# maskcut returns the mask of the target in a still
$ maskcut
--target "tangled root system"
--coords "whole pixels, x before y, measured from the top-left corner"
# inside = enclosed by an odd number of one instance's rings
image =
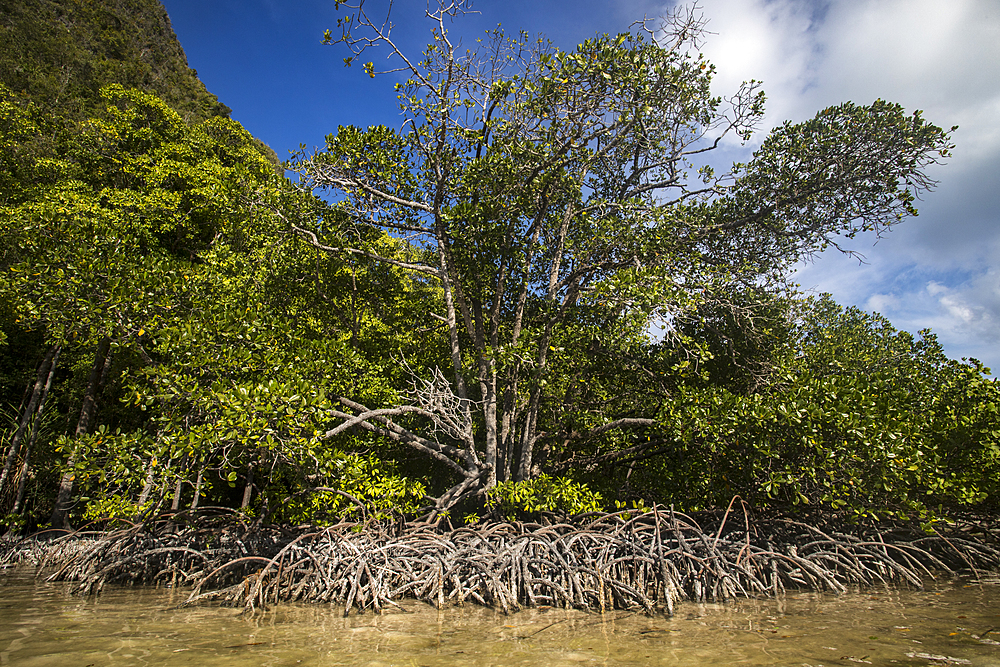
[[[97,595],[107,583],[190,586],[187,605],[213,600],[251,610],[286,600],[341,604],[345,611],[383,611],[408,597],[439,606],[472,602],[510,612],[526,607],[549,605],[592,610],[627,609],[672,613],[678,601],[723,601],[738,597],[775,596],[790,588],[845,592],[849,587],[891,584],[918,587],[938,572],[970,571],[973,576],[1000,567],[1000,540],[996,528],[971,522],[953,525],[948,534],[890,528],[837,530],[787,518],[754,521],[747,513],[706,513],[697,517],[665,509],[582,515],[561,523],[484,523],[445,531],[438,525],[339,524],[331,527],[298,530],[247,524],[236,514],[218,507],[141,524],[127,524],[112,530],[72,533],[53,539],[30,538],[7,544],[4,563],[30,563],[50,573],[49,580],[74,582],[75,592]]]

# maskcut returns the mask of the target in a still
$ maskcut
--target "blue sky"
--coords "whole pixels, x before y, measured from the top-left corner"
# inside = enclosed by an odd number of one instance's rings
[[[310,147],[318,145],[340,125],[398,124],[399,118],[392,77],[368,78],[358,66],[344,67],[345,47],[321,45],[324,29],[336,29],[336,19],[345,13],[335,11],[333,0],[304,0],[292,2],[277,0],[166,0],[164,4],[191,65],[208,88],[233,110],[232,116],[284,157],[303,142]],[[507,32],[524,29],[533,34],[541,32],[558,45],[568,49],[597,32],[620,32],[645,13],[658,17],[661,11],[661,2],[609,2],[605,0],[553,1],[512,0],[501,2],[475,2],[475,14],[468,14],[453,24],[450,33],[470,42],[500,23]],[[424,18],[425,4],[422,0],[404,0],[393,7],[394,33],[409,53],[418,53],[429,42],[431,24]]]
[[[985,0],[701,0],[711,33],[703,51],[719,67],[715,83],[718,94],[732,93],[743,79],[761,79],[768,96],[767,128],[786,120],[803,121],[823,107],[849,100],[864,105],[879,97],[925,111],[925,117],[941,126],[959,125],[954,158],[931,173],[941,184],[923,199],[920,218],[906,222],[875,245],[872,238],[858,238],[848,246],[864,255],[867,263],[829,253],[799,269],[796,280],[806,289],[831,292],[840,303],[883,312],[898,328],[914,331],[931,326],[953,357],[975,356],[1000,372],[1000,1]],[[232,116],[284,157],[301,143],[313,148],[340,125],[399,124],[391,76],[368,78],[359,67],[344,68],[344,47],[320,45],[323,31],[337,24],[333,0],[163,0],[191,65],[212,92],[233,109]],[[569,48],[598,32],[620,32],[638,18],[659,16],[672,6],[667,0],[477,0],[475,11],[453,23],[449,35],[471,41],[499,23],[508,31],[542,32],[559,47]],[[430,36],[422,0],[395,0],[393,34],[409,53],[418,53]],[[727,155],[743,160],[763,138],[763,132],[747,146],[728,145]]]

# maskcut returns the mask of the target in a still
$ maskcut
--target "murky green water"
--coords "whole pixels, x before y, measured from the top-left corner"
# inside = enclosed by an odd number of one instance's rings
[[[108,591],[98,600],[69,596],[65,585],[40,583],[22,574],[0,575],[0,664],[31,666],[168,665],[330,666],[335,665],[572,665],[922,665],[945,664],[1000,665],[1000,586],[941,582],[925,591],[878,591],[845,595],[789,594],[784,600],[748,601],[723,605],[681,605],[673,619],[624,613],[592,614],[554,609],[526,611],[509,617],[477,607],[450,608],[440,612],[420,604],[406,604],[407,612],[343,617],[338,608],[287,604],[249,618],[230,608],[175,608],[186,597],[183,592],[132,589]]]

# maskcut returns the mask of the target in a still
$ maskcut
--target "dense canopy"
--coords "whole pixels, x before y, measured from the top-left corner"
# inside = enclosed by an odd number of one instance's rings
[[[724,141],[751,139],[765,102],[755,81],[721,99],[710,94],[713,67],[696,51],[702,25],[687,11],[620,35],[598,35],[571,50],[494,30],[471,50],[449,42],[446,20],[461,7],[445,3],[432,15],[432,42],[419,60],[401,52],[363,8],[339,3],[350,20],[326,40],[360,61],[368,48],[389,48],[408,79],[397,87],[404,122],[399,129],[341,127],[314,153],[301,152],[286,166],[299,174],[295,184],[276,172],[271,151],[222,113],[198,86],[162,87],[163,77],[102,80],[97,104],[81,102],[58,116],[43,81],[0,89],[0,328],[4,343],[0,380],[6,404],[0,510],[11,527],[157,514],[211,504],[276,522],[330,522],[346,516],[449,516],[456,521],[668,503],[686,509],[725,506],[736,494],[759,507],[814,507],[872,517],[907,514],[926,518],[959,507],[995,507],[1000,477],[996,384],[979,362],[948,360],[931,332],[899,333],[882,317],[798,294],[787,279],[789,266],[857,234],[882,234],[915,213],[914,201],[933,186],[924,168],[949,156],[950,133],[890,102],[830,107],[807,122],[771,129],[750,161],[721,171],[712,155]],[[3,53],[2,68],[44,53],[70,54],[18,32],[21,46]]]

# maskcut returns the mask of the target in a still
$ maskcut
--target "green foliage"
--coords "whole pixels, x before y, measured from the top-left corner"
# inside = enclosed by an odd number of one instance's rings
[[[423,497],[423,488],[405,477],[369,475],[376,490],[362,488],[331,466],[336,447],[320,438],[335,395],[349,386],[356,396],[392,400],[394,367],[384,351],[415,349],[401,321],[413,322],[417,304],[432,302],[435,294],[398,270],[360,261],[344,262],[288,245],[276,208],[313,216],[324,207],[276,177],[250,135],[232,121],[218,117],[190,127],[157,97],[109,86],[107,114],[84,124],[81,132],[57,154],[66,176],[37,191],[34,197],[3,210],[8,236],[18,236],[19,259],[5,275],[7,294],[28,295],[16,305],[21,324],[43,330],[47,337],[79,348],[111,337],[117,357],[133,356],[134,366],[123,368],[119,381],[138,428],[111,435],[97,434],[62,443],[62,452],[73,459],[79,492],[101,498],[136,496],[143,488],[170,489],[180,480],[183,494],[191,498],[194,475],[202,474],[201,495],[226,504],[228,491],[252,468],[266,466],[277,483],[272,493],[292,492],[303,487],[343,485],[379,513],[391,502],[406,508]],[[366,241],[386,255],[405,251],[400,242],[378,234]],[[379,446],[370,436],[344,435],[340,442],[363,447]],[[326,502],[323,517],[351,509]]]
[[[787,121],[769,134],[749,164],[734,167],[739,178],[731,193],[718,204],[727,216],[719,224],[733,226],[734,218],[749,215],[747,231],[771,247],[754,244],[749,250],[759,258],[788,256],[787,247],[798,245],[802,253],[826,249],[838,234],[847,239],[864,232],[880,233],[917,212],[913,205],[916,195],[933,184],[922,169],[949,156],[952,147],[948,132],[925,121],[920,111],[907,115],[900,105],[878,100],[868,106],[859,106],[849,102],[824,109],[808,122],[793,124]],[[770,230],[772,234],[759,234],[760,229]]]
[[[53,441],[41,443],[32,476],[50,485],[60,472],[72,473],[81,504],[91,514],[131,512],[130,507],[164,508],[179,487],[184,504],[193,500],[196,480],[201,503],[230,504],[255,469],[254,498],[259,503],[315,486],[342,487],[378,511],[392,503],[404,508],[421,502],[424,487],[389,464],[373,464],[383,443],[369,434],[345,434],[333,443],[320,439],[333,396],[349,387],[360,396],[395,398],[399,369],[388,356],[393,349],[412,358],[436,352],[399,323],[420,321],[419,307],[437,299],[435,289],[359,257],[343,262],[289,245],[287,221],[323,215],[324,205],[275,174],[273,154],[235,122],[189,71],[161,7],[138,1],[127,6],[55,2],[0,7],[0,167],[0,297],[4,335],[10,332],[20,352],[29,338],[35,347],[59,342],[64,349],[55,397],[61,416]],[[112,343],[107,386],[98,398],[101,423],[92,433],[70,438],[95,351],[104,340]],[[385,234],[363,238],[381,253],[395,255],[411,250]],[[29,376],[34,348],[28,348],[23,370],[10,360],[11,373]],[[332,517],[340,510],[328,502],[321,516]],[[11,394],[24,388],[12,379]]]
[[[38,159],[53,176],[28,198],[0,209],[0,230],[12,255],[4,276],[4,292],[20,294],[15,313],[26,326],[44,326],[50,339],[64,342],[140,336],[183,299],[193,262],[218,235],[237,234],[250,215],[242,206],[252,182],[265,183],[274,176],[265,157],[257,151],[249,134],[227,119],[214,119],[190,129],[165,103],[147,94],[111,86],[102,93],[109,103],[107,115],[84,124],[81,133],[67,138],[54,157]]]
[[[80,360],[77,350],[92,350],[101,340],[110,340],[117,373],[111,376],[119,388],[130,375],[185,351],[176,348],[177,331],[189,333],[186,344],[197,348],[192,321],[206,323],[210,331],[245,318],[250,311],[240,290],[250,275],[232,280],[240,255],[246,268],[262,242],[266,217],[252,207],[292,193],[286,182],[278,178],[255,140],[234,121],[218,117],[190,127],[160,99],[142,92],[112,85],[101,92],[108,105],[106,113],[82,124],[78,133],[62,135],[45,155],[26,153],[24,173],[44,178],[17,178],[0,210],[0,224],[6,261],[0,280],[1,292],[18,327],[37,330],[47,340],[67,347],[69,360]],[[144,428],[115,436],[95,446],[85,437],[62,448],[79,469],[77,477],[84,490],[104,483],[123,490],[142,482],[142,470],[156,457],[171,460],[169,442],[148,433],[149,421]],[[23,146],[27,134],[40,128],[26,121],[37,115],[32,104],[3,106],[8,119],[6,139]],[[264,333],[253,337],[262,350],[273,343]],[[106,406],[107,418],[114,419],[114,405]],[[149,407],[145,401],[135,404],[141,413]],[[83,359],[83,374],[91,362]],[[272,216],[270,233],[276,232]]]
[[[293,524],[307,522],[324,525],[341,520],[383,520],[398,515],[414,515],[424,504],[426,489],[421,482],[399,474],[393,462],[383,462],[371,455],[333,451],[325,459],[328,472],[325,476],[329,484],[314,491],[308,489],[280,502],[273,517]],[[281,485],[275,485],[270,494],[281,489]]]
[[[104,498],[87,502],[83,515],[84,519],[90,521],[119,518],[133,520],[144,514],[149,508],[148,504],[140,506],[130,499],[116,494]]]
[[[662,456],[643,463],[641,474],[653,497],[668,497],[688,507],[718,506],[737,493],[760,506],[818,506],[864,516],[928,513],[932,508],[976,505],[996,501],[1000,458],[1000,434],[995,417],[1000,398],[1000,388],[978,361],[958,362],[947,358],[933,335],[924,331],[919,338],[897,331],[882,317],[840,307],[827,298],[806,302],[795,330],[796,340],[789,359],[766,390],[745,395],[717,385],[683,386],[662,409]]]
[[[508,481],[500,483],[490,490],[487,495],[487,507],[500,516],[512,521],[517,519],[536,516],[541,512],[552,512],[569,515],[602,510],[602,497],[600,493],[593,491],[585,484],[563,477],[553,477],[546,474],[542,474],[529,480],[519,481]]]
[[[33,0],[0,8],[0,335],[6,346],[0,375],[7,398],[20,394],[41,350],[63,346],[53,401],[30,474],[36,515],[62,473],[74,476],[78,517],[132,519],[194,504],[238,507],[245,516],[290,523],[379,520],[468,504],[509,519],[670,503],[688,509],[726,505],[735,494],[762,508],[823,508],[856,517],[933,515],[948,507],[995,507],[1000,496],[1000,390],[979,362],[949,360],[932,334],[897,332],[885,319],[819,299],[797,301],[784,280],[790,263],[860,233],[884,231],[911,214],[916,195],[930,185],[922,169],[949,154],[949,133],[888,102],[830,107],[808,122],[776,127],[749,163],[722,175],[694,162],[712,147],[702,137],[728,132],[746,139],[763,111],[763,96],[752,81],[725,102],[711,93],[712,67],[685,42],[696,37],[679,23],[671,39],[653,41],[643,33],[597,36],[572,51],[495,31],[480,49],[460,57],[440,33],[399,89],[404,129],[340,127],[320,154],[296,157],[305,185],[333,188],[327,203],[275,173],[272,154],[239,126],[188,71],[161,9],[137,0],[122,4]],[[71,437],[98,350],[111,348],[96,426]],[[11,526],[28,526],[30,514],[7,517]]]
[[[399,129],[340,127],[321,152],[298,154],[292,162],[308,188],[328,187],[338,215],[296,228],[304,240],[332,255],[365,257],[420,273],[444,292],[438,319],[446,330],[450,357],[433,384],[435,396],[409,395],[402,404],[354,404],[389,434],[450,469],[456,484],[438,499],[440,510],[506,482],[527,483],[541,475],[573,472],[585,481],[596,477],[601,464],[657,449],[645,444],[678,437],[654,431],[681,427],[666,409],[685,391],[723,378],[723,349],[744,367],[724,380],[732,390],[748,393],[766,389],[786,350],[781,317],[790,265],[859,232],[880,232],[914,211],[913,198],[932,184],[922,170],[949,154],[949,133],[892,104],[842,105],[821,111],[811,120],[774,129],[750,162],[718,175],[705,158],[729,134],[747,140],[763,115],[764,98],[757,82],[748,82],[726,99],[712,94],[713,67],[697,52],[703,26],[690,12],[667,16],[661,35],[643,29],[588,39],[572,50],[497,29],[460,53],[443,28],[462,8],[443,2],[428,14],[441,22],[421,60],[407,57],[358,4],[337,4],[351,14],[339,22],[348,65],[376,44],[395,51],[408,78],[395,86],[404,120]],[[405,262],[358,247],[355,239],[381,232],[407,237],[421,250]],[[645,333],[654,322],[668,327],[669,345],[655,346]],[[608,492],[630,498],[625,487]],[[705,336],[709,322],[721,331]]]

